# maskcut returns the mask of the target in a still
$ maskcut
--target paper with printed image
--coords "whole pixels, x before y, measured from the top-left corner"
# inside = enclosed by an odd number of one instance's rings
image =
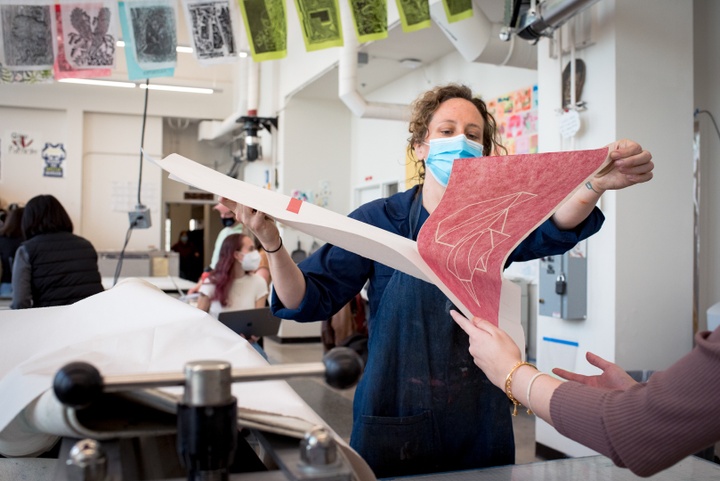
[[[475,301],[477,294],[468,294],[467,282],[458,278],[458,271],[448,270],[444,243],[449,239],[441,235],[440,242],[422,235],[418,243],[406,238],[312,204],[235,179],[177,154],[172,154],[161,160],[149,159],[171,174],[171,178],[229,199],[265,213],[282,223],[297,230],[436,285],[466,317],[480,316],[506,330],[524,351],[525,340],[519,320],[519,287],[502,277],[502,263],[494,263],[484,276],[474,275],[470,282],[489,289],[481,296],[488,302],[480,304]],[[454,175],[440,205],[425,223],[431,226],[442,223],[442,228],[453,231],[452,223],[463,224],[462,215],[452,215],[458,204],[454,191],[460,187],[466,197],[464,201],[468,206],[499,196],[499,192],[515,192],[513,176],[524,176],[532,170],[572,170],[569,166],[576,166],[580,169],[573,177],[566,179],[557,172],[553,175],[558,181],[545,179],[551,188],[565,193],[543,204],[542,216],[524,216],[525,222],[513,234],[518,240],[498,245],[493,254],[504,260],[514,246],[543,220],[588,177],[600,168],[607,154],[607,148],[596,151],[583,151],[564,153],[466,159],[465,165],[480,161],[479,173],[485,180],[479,182],[472,174]],[[511,176],[496,188],[491,185],[497,180],[492,174],[494,165],[515,167],[503,169],[500,176]],[[429,265],[424,250],[445,256]],[[472,249],[468,254],[481,256],[471,264],[481,263],[484,254]],[[446,221],[442,215],[450,216]]]
[[[419,253],[430,267],[474,315],[494,323],[499,315],[503,268],[509,255],[527,235],[547,219],[592,175],[601,169],[608,155],[608,148],[593,150],[461,159],[454,162],[448,186],[439,205],[422,227],[417,240]]]

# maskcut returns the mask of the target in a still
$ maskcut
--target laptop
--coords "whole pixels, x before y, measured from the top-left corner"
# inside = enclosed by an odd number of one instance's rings
[[[241,334],[248,338],[252,335],[259,337],[275,335],[278,333],[281,319],[273,315],[269,307],[263,307],[261,308],[232,311],[227,311],[219,313],[218,320],[237,334]]]

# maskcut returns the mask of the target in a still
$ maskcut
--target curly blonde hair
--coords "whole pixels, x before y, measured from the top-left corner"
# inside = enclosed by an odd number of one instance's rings
[[[500,136],[495,119],[488,111],[487,106],[483,100],[478,97],[473,96],[471,89],[467,86],[454,83],[442,86],[438,86],[426,92],[416,99],[412,104],[411,118],[408,129],[411,135],[408,139],[407,151],[410,159],[416,163],[418,180],[422,185],[425,175],[425,166],[424,159],[417,159],[414,152],[414,146],[423,143],[428,133],[428,126],[434,114],[442,103],[451,99],[458,98],[470,101],[478,110],[484,122],[483,137],[483,156],[506,154],[506,149],[502,146]]]

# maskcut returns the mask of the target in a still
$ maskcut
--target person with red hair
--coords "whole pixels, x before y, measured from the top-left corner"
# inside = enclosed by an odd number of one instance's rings
[[[200,295],[197,306],[215,317],[221,312],[265,307],[269,291],[265,280],[254,273],[259,267],[260,257],[254,245],[253,239],[243,234],[232,234],[225,239],[221,247],[219,258],[215,268],[200,287]]]
[[[265,307],[269,291],[266,280],[255,273],[259,267],[261,258],[251,237],[243,234],[231,234],[224,239],[215,268],[210,273],[200,286],[197,307],[209,313],[217,318],[220,312],[241,310]],[[258,351],[265,357],[259,338],[248,339]]]

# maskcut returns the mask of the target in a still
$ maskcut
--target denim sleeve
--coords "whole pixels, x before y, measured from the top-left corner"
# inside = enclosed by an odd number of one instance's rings
[[[509,256],[505,268],[511,263],[531,260],[546,256],[563,254],[571,249],[579,242],[598,232],[604,221],[604,216],[599,208],[595,207],[588,217],[573,230],[560,230],[550,218],[527,236]]]
[[[284,307],[282,303],[277,297],[274,288],[271,298],[271,310],[276,317],[304,322],[323,320],[327,320],[344,306],[361,290],[367,279],[372,268],[372,261],[336,246],[326,244],[298,265],[303,273],[306,283],[306,289],[305,296],[297,309],[289,309]]]
[[[13,267],[12,283],[13,291],[13,295],[10,307],[12,309],[32,308],[31,270],[27,250],[21,245],[16,252]]]

